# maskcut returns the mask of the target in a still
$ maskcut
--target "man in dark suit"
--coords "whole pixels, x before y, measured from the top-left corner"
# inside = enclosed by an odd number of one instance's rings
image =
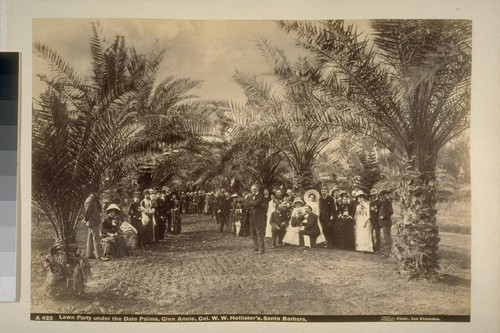
[[[382,231],[381,236],[381,242],[380,251],[382,255],[387,255],[391,252],[392,244],[391,229],[392,225],[392,221],[391,217],[393,214],[393,209],[391,200],[388,197],[388,192],[384,190],[379,193],[379,198],[381,202],[379,207],[379,225]]]
[[[307,204],[305,207],[305,215],[304,217],[307,222],[303,230],[299,230],[299,246],[304,246],[304,235],[308,235],[310,238],[310,245],[312,249],[315,246],[317,237],[320,235],[320,230],[318,222],[318,216],[312,212],[312,208]]]
[[[219,206],[218,215],[219,213],[220,219],[219,232],[223,232],[223,229],[225,225],[228,229],[229,227],[229,216],[230,212],[231,200],[228,189],[224,191],[224,196],[220,199]]]
[[[251,234],[254,246],[254,251],[258,252],[258,254],[263,254],[265,250],[264,240],[266,228],[266,219],[267,207],[268,203],[264,197],[262,193],[259,193],[258,185],[252,185],[251,189],[251,193],[246,203],[246,207],[248,210],[248,214],[250,229],[250,234]]]
[[[378,198],[378,191],[372,188],[369,194],[370,204],[370,219],[375,237],[373,244],[373,248],[374,252],[379,252],[380,248],[380,242],[381,234],[380,236],[379,215],[379,211],[381,202]]]
[[[319,220],[321,224],[323,231],[325,237],[326,243],[325,247],[329,248],[333,248],[334,244],[333,239],[334,227],[335,205],[334,199],[331,196],[327,195],[327,189],[322,187],[321,191],[321,195],[319,201]]]

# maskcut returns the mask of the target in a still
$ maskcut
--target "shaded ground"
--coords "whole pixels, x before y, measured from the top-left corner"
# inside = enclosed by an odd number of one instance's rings
[[[183,234],[168,237],[167,241],[150,246],[146,251],[139,251],[131,257],[111,260],[107,262],[92,261],[93,280],[88,284],[85,294],[81,297],[52,300],[45,296],[43,290],[44,272],[42,266],[45,252],[52,243],[50,226],[47,222],[32,228],[32,312],[130,314],[249,314],[338,315],[401,314],[470,315],[470,235],[441,233],[442,240],[439,251],[442,277],[439,282],[424,281],[408,281],[398,277],[392,262],[377,255],[317,248],[307,250],[292,246],[270,249],[263,255],[257,255],[252,251],[251,240],[217,232],[216,223],[204,216],[183,216]],[[80,247],[85,247],[83,227],[79,234]]]

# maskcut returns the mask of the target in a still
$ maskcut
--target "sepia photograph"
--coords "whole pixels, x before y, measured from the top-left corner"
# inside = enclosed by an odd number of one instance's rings
[[[31,214],[31,271],[30,312],[32,321],[207,322],[211,321],[320,322],[380,321],[389,322],[471,322],[471,117],[472,19],[279,20],[230,20],[33,18],[32,23]]]

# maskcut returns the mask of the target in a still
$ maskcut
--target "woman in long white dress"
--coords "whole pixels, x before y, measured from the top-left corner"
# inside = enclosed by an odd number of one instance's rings
[[[356,212],[354,217],[355,225],[355,247],[356,251],[365,252],[373,252],[372,233],[372,226],[370,220],[370,205],[366,198],[366,193],[360,191],[356,193],[356,198],[359,203],[356,208]]]

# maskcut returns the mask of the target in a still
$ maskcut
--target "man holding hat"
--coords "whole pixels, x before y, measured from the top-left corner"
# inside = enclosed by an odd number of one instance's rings
[[[388,197],[388,191],[382,190],[379,194],[379,198],[381,202],[378,215],[379,219],[378,221],[382,232],[380,251],[383,254],[387,255],[391,252],[392,244],[391,229],[392,225],[392,221],[391,217],[393,214],[393,209],[391,200]]]
[[[370,218],[374,233],[375,237],[374,244],[373,248],[374,252],[379,252],[380,248],[380,241],[381,233],[380,235],[379,216],[379,208],[381,203],[378,197],[378,191],[372,188],[369,194],[370,206]]]

